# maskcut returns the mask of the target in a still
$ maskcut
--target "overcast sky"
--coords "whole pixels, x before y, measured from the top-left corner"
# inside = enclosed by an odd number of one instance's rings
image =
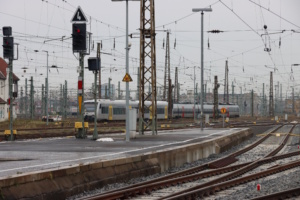
[[[157,86],[163,86],[165,58],[165,47],[163,50],[163,42],[167,36],[164,30],[170,30],[171,64],[171,76],[174,80],[175,67],[179,67],[179,81],[181,85],[181,93],[194,88],[192,77],[196,65],[196,81],[200,84],[200,13],[192,13],[192,8],[212,7],[213,12],[204,14],[204,48],[205,80],[210,91],[213,86],[213,79],[216,74],[220,82],[224,82],[225,61],[228,60],[230,85],[234,82],[236,92],[248,92],[252,89],[259,94],[262,93],[262,84],[266,83],[267,89],[270,83],[270,71],[274,71],[274,86],[279,81],[283,86],[283,97],[291,92],[291,86],[295,84],[297,93],[300,88],[300,82],[298,78],[300,73],[300,66],[291,66],[295,64],[300,64],[300,0],[233,0],[185,0],[155,0],[155,7],[156,26]],[[72,52],[72,42],[71,38],[72,26],[70,20],[79,5],[89,20],[88,29],[93,33],[93,43],[95,47],[90,56],[85,56],[85,67],[87,58],[96,56],[96,43],[102,41],[102,51],[112,55],[102,54],[102,83],[107,83],[109,76],[117,87],[125,73],[125,2],[112,2],[108,0],[47,0],[0,0],[0,28],[7,26],[12,26],[15,43],[19,43],[19,60],[14,61],[14,72],[20,79],[19,85],[23,86],[26,79],[33,75],[35,87],[40,91],[46,76],[46,54],[42,50],[49,51],[49,66],[56,65],[59,69],[50,69],[49,77],[50,89],[56,89],[67,80],[68,86],[76,91],[78,75],[77,68],[79,62]],[[129,5],[129,32],[137,34],[130,41],[132,45],[130,52],[130,71],[133,81],[130,85],[130,90],[136,90],[137,72],[139,65],[139,49],[140,3],[132,1]],[[94,79],[92,72],[85,70],[85,87],[89,89]],[[220,30],[225,32],[219,34],[207,33],[208,30]],[[269,53],[263,50],[266,48],[272,49]],[[125,89],[125,83],[121,83],[121,89]],[[59,40],[64,36],[68,39],[63,41]],[[223,93],[223,85],[218,92]],[[267,31],[264,30],[263,26],[267,24]],[[0,47],[0,56],[4,50]],[[35,49],[41,51],[36,53]]]

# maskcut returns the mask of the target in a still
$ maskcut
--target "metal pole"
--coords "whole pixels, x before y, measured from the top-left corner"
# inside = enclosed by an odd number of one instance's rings
[[[25,78],[25,116],[26,120],[28,116],[27,117],[28,113],[28,98],[27,94],[28,96],[27,89],[27,78]]]
[[[22,115],[23,118],[24,114],[23,116],[24,112],[24,102],[23,91],[23,87],[21,87],[21,95],[20,102],[21,100],[20,104],[21,102],[20,108],[20,112]]]
[[[109,78],[108,81],[108,99],[111,99],[111,80],[113,79]]]
[[[195,104],[195,81],[196,77],[195,72],[195,67],[197,66],[194,66],[194,111],[193,109],[194,115],[194,123],[196,122],[196,118],[195,109],[196,111]]]
[[[225,114],[222,114],[223,120],[223,129],[224,127],[224,118]]]
[[[282,107],[282,84],[280,84],[280,114],[282,115],[283,108]]]
[[[9,67],[8,65],[9,69],[9,97],[10,101],[9,112],[9,121],[10,137],[10,141],[13,141],[14,140],[13,131],[13,90],[12,92],[13,80],[12,72],[13,68],[12,65],[13,59],[11,58],[9,58]]]
[[[200,99],[201,103],[201,131],[203,131],[203,103],[204,93],[203,82],[204,80],[203,81],[204,76],[203,78],[204,65],[203,61],[204,57],[204,54],[203,49],[204,51],[203,44],[203,16],[204,14],[202,10],[201,15],[201,101]]]
[[[46,124],[48,125],[48,117],[49,119],[48,110],[48,98],[49,86],[48,81],[49,83],[48,78],[48,70],[49,72],[48,65],[48,51],[44,51],[47,53],[47,73],[46,88],[46,96],[45,94],[46,98],[46,114],[47,120]]]
[[[140,74],[140,68],[138,68],[137,79],[137,94],[136,99],[139,100],[139,92],[140,84],[139,80]]]
[[[68,83],[65,79],[65,96],[64,101],[65,99],[64,114],[64,119],[66,120],[67,119],[68,107]]]
[[[31,120],[33,120],[33,97],[34,99],[33,94],[33,78],[31,75],[31,79],[30,82],[31,80],[30,91],[30,110]]]
[[[63,88],[62,90],[63,87],[61,83],[60,85],[60,109],[62,117],[63,115]]]
[[[95,110],[94,119],[94,125],[93,140],[97,140],[98,139],[97,124],[97,99],[96,101],[97,97],[97,86],[96,88],[97,80],[97,69],[94,73],[94,81],[95,85],[94,90],[94,106]]]
[[[45,94],[44,89],[44,84],[42,84],[42,102],[41,100],[42,104],[41,108],[42,112],[42,116],[44,116],[45,112],[44,107],[44,99],[45,101],[44,92]]]
[[[120,92],[120,81],[118,81],[118,99],[120,100],[121,99]]]
[[[62,91],[62,98],[63,96],[62,101],[62,111],[61,109],[62,113],[62,117],[64,121],[65,119],[65,85],[62,86],[63,90],[62,88],[63,93]]]
[[[265,86],[263,82],[263,96],[262,109],[262,115],[265,116],[265,92],[264,89],[265,91]]]
[[[295,114],[295,104],[294,91],[294,85],[292,88],[292,114]]]
[[[252,88],[251,93],[251,117],[255,116],[254,115],[254,93]]]
[[[129,82],[126,82],[126,141],[130,141],[129,123]],[[129,73],[129,56],[128,39],[128,0],[126,0],[126,73],[130,74]]]
[[[80,138],[86,138],[85,132],[84,121],[84,111],[83,113],[84,109],[84,54],[82,53],[80,53],[80,61],[81,71],[80,75],[82,78],[82,95],[81,93],[82,97],[81,106],[80,119],[82,124],[82,128],[80,134]]]
[[[207,102],[207,84],[204,84],[204,100],[202,101]]]

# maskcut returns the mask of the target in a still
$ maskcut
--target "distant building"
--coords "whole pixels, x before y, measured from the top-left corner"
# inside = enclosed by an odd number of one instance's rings
[[[112,99],[116,98],[115,97],[115,93],[116,93],[115,89],[115,85],[114,84],[110,84],[110,91],[109,88],[109,84],[107,83],[103,84],[101,84],[101,98],[105,98],[106,97]]]
[[[9,81],[7,71],[8,65],[4,59],[2,58],[0,58],[0,121],[3,121],[8,120],[8,116],[9,106],[7,102],[7,101],[9,98]],[[18,84],[19,79],[13,72],[13,84]],[[17,106],[15,103],[13,109],[13,117],[16,118],[16,114]],[[16,88],[18,88],[17,85]]]

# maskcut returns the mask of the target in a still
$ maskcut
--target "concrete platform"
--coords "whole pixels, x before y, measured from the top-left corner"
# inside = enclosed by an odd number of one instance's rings
[[[73,137],[17,141],[0,143],[0,185],[2,194],[8,199],[21,198],[53,199],[53,194],[56,194],[55,199],[63,199],[78,192],[98,187],[121,180],[126,180],[143,175],[148,175],[165,171],[172,167],[180,166],[187,162],[192,162],[209,156],[210,154],[219,153],[243,141],[251,135],[248,129],[235,128],[233,129],[205,129],[202,131],[198,129],[179,130],[159,132],[158,135],[153,136],[149,134],[138,136],[129,142],[125,142],[125,134],[118,134],[109,137],[114,141],[99,142],[88,139],[76,139]],[[27,189],[32,187],[32,192]],[[20,193],[21,188],[23,192]]]

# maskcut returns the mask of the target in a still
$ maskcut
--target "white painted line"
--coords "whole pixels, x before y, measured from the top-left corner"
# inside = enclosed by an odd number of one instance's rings
[[[183,141],[177,142],[161,145],[149,147],[141,149],[138,149],[121,152],[110,154],[109,154],[102,156],[93,156],[84,158],[69,160],[62,161],[50,163],[47,163],[38,165],[26,166],[27,167],[12,168],[4,170],[0,170],[0,173],[9,171],[27,169],[37,167],[41,167],[53,165],[57,164],[61,164],[71,162],[86,160],[91,159],[104,157],[111,156],[133,152],[155,148],[164,146],[168,146],[176,144],[184,143],[195,140],[208,137],[214,135],[219,134],[224,132],[228,132],[228,130],[224,130],[224,131],[213,133],[208,135],[195,138]]]

